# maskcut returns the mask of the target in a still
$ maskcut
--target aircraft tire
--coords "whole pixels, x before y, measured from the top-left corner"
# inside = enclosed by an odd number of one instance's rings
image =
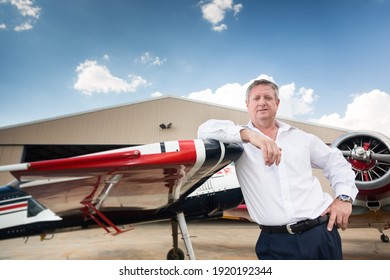
[[[387,243],[389,243],[389,237],[387,235],[383,234],[381,234],[380,238],[382,242]]]
[[[176,249],[176,251],[173,247],[168,253],[167,256],[167,260],[184,260],[184,252],[179,248]]]

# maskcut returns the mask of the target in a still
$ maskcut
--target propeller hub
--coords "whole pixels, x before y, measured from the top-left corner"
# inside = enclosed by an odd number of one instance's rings
[[[366,150],[362,147],[357,147],[355,150],[357,156],[361,157],[365,157],[363,156],[366,155]]]

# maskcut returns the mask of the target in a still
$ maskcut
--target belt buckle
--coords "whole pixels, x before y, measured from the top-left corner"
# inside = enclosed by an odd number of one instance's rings
[[[296,234],[292,231],[291,226],[292,225],[297,224],[295,223],[289,223],[291,224],[287,224],[286,227],[287,230],[289,234]]]

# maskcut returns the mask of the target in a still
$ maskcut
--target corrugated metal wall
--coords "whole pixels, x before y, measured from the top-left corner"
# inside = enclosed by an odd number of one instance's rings
[[[240,124],[245,124],[249,121],[246,110],[235,109],[178,97],[166,96],[161,98],[89,112],[18,126],[0,129],[0,162],[3,164],[19,163],[23,151],[22,147],[26,144],[79,144],[83,145],[94,144],[142,144],[181,139],[189,139],[196,138],[198,126],[209,119],[228,119]],[[343,130],[284,119],[281,120],[301,129],[319,136],[324,142],[329,143],[342,134]],[[9,175],[0,174],[0,183],[8,182]],[[168,129],[161,129],[159,125],[172,123],[172,127]]]
[[[23,146],[21,145],[0,145],[0,165],[4,165],[14,163],[19,163],[22,157],[23,150]],[[13,180],[14,180],[13,176],[9,173],[0,173],[0,185],[3,185]]]
[[[150,143],[165,140],[187,139],[196,137],[197,129],[199,124],[210,118],[224,118],[247,122],[247,115],[245,111],[235,110],[177,98],[169,97],[112,108],[49,120],[10,128],[0,129],[0,144],[92,144],[131,144]],[[172,123],[172,128],[163,130],[158,126],[163,123],[165,124]]]

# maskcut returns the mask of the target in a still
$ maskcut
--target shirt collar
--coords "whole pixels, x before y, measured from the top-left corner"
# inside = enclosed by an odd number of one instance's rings
[[[277,126],[278,126],[280,131],[282,132],[283,131],[289,131],[287,130],[291,129],[295,128],[290,125],[280,121],[276,120]]]
[[[278,120],[276,120],[276,123],[279,129],[279,133],[285,131],[289,131],[287,130],[292,129],[295,128],[290,125],[286,123],[282,122]],[[249,127],[247,128],[253,129],[257,129],[254,126],[251,121],[249,121],[247,126]]]

